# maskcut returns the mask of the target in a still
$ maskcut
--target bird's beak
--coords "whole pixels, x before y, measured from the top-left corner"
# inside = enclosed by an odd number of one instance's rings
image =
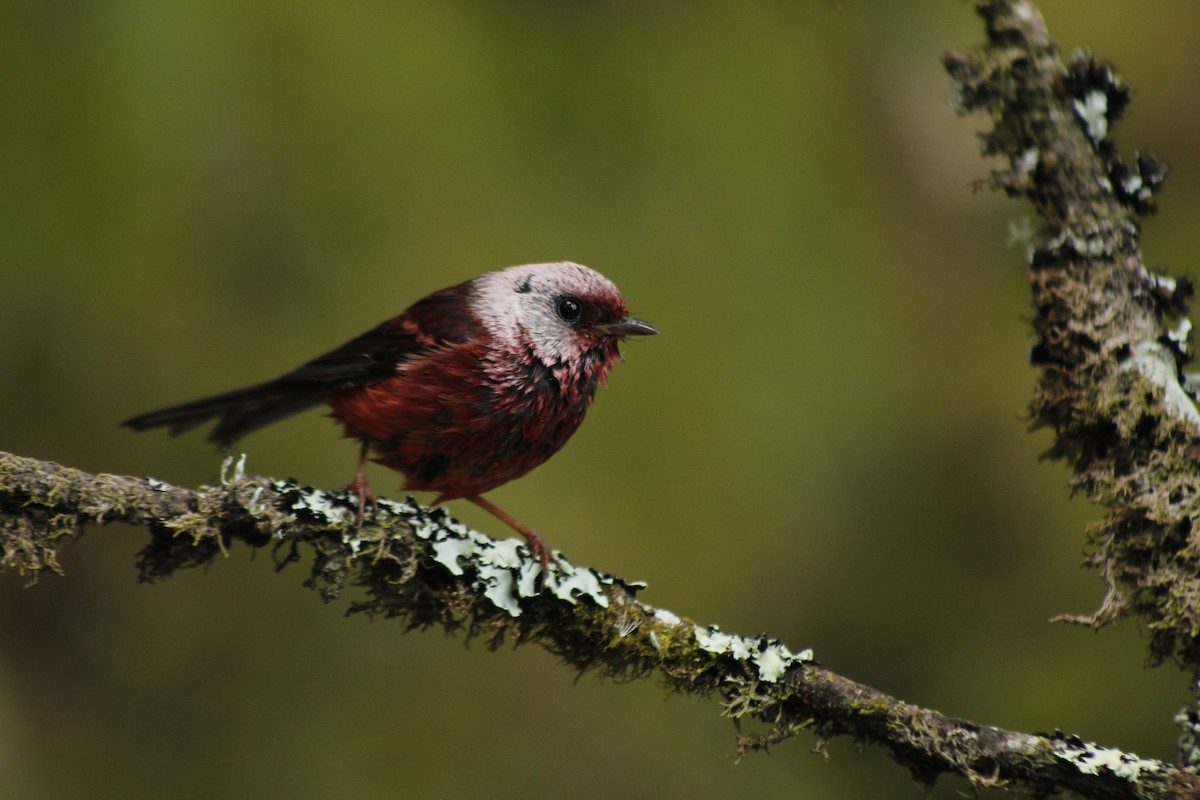
[[[658,331],[650,325],[642,321],[629,317],[601,326],[601,328],[607,334],[621,337],[626,336],[657,335]]]

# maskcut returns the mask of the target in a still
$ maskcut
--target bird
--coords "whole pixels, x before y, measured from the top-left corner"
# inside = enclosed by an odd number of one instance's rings
[[[622,357],[618,344],[627,337],[658,334],[654,327],[630,315],[621,293],[609,279],[582,264],[565,261],[514,266],[490,272],[434,292],[367,332],[273,380],[132,417],[120,424],[136,431],[165,427],[174,436],[216,419],[208,439],[224,451],[248,433],[323,403],[346,436],[360,443],[357,471],[345,490],[357,496],[360,527],[368,505],[377,505],[364,473],[368,459],[403,474],[405,491],[436,492],[435,506],[462,498],[484,509],[520,534],[548,576],[552,557],[542,537],[482,495],[528,473],[561,449],[581,424],[599,385],[606,383],[609,370]]]

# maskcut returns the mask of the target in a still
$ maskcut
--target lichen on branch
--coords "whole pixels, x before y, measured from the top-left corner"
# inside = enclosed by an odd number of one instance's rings
[[[1200,420],[1181,370],[1189,359],[1187,304],[1193,290],[1189,282],[1155,274],[1146,268],[1141,251],[1141,219],[1152,212],[1166,172],[1155,157],[1139,153],[1130,166],[1119,155],[1111,134],[1129,105],[1129,90],[1112,67],[1081,51],[1064,64],[1037,11],[1027,2],[984,2],[978,7],[988,26],[989,44],[969,53],[947,53],[943,62],[954,79],[960,110],[986,114],[992,126],[981,135],[983,153],[1001,160],[986,184],[1032,203],[1044,223],[1028,264],[1036,344],[1030,356],[1042,370],[1031,406],[1032,426],[1052,428],[1056,438],[1047,456],[1066,461],[1074,471],[1071,488],[1106,508],[1106,517],[1088,530],[1088,564],[1100,570],[1107,586],[1103,601],[1093,615],[1060,617],[1098,627],[1123,617],[1137,617],[1148,631],[1151,661],[1173,660],[1196,670],[1200,665],[1200,530]]]
[[[239,466],[225,473],[221,485],[191,490],[148,478],[92,474],[0,452],[0,569],[34,575],[61,571],[56,552],[86,525],[122,522],[147,527],[151,538],[139,555],[139,575],[146,581],[164,580],[182,568],[207,565],[241,547],[271,550],[278,571],[310,554],[313,561],[305,583],[328,601],[349,599],[349,611],[399,621],[411,630],[436,626],[498,646],[505,642],[540,644],[575,669],[625,679],[657,675],[670,691],[718,699],[723,715],[738,723],[738,756],[765,749],[807,731],[823,740],[840,734],[883,746],[919,780],[930,785],[943,773],[962,775],[978,785],[1060,786],[1098,797],[1157,797],[1179,777],[1171,766],[1069,737],[1018,733],[960,720],[907,703],[838,675],[816,663],[810,650],[795,653],[768,635],[744,637],[702,625],[639,600],[642,585],[560,560],[554,576],[540,576],[542,566],[516,540],[496,541],[415,503],[380,502],[378,513],[360,527],[356,520],[357,498],[245,474]]]

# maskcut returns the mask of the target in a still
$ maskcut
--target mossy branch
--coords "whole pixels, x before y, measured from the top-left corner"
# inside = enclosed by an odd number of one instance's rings
[[[1060,619],[1099,627],[1124,617],[1135,617],[1148,629],[1151,663],[1172,661],[1200,673],[1200,444],[1200,418],[1181,368],[1188,362],[1190,282],[1154,274],[1144,267],[1139,217],[1151,213],[1166,171],[1151,155],[1139,154],[1131,166],[1122,161],[1110,134],[1129,105],[1130,91],[1111,67],[1082,52],[1064,63],[1039,14],[1028,2],[979,2],[989,43],[969,54],[949,53],[943,61],[955,81],[961,110],[986,112],[993,126],[981,136],[984,154],[1001,158],[1003,165],[991,173],[988,185],[1032,202],[1045,227],[1030,248],[1029,269],[1036,343],[1033,362],[1043,368],[1030,411],[1034,426],[1052,428],[1056,438],[1048,456],[1067,461],[1074,470],[1073,489],[1107,508],[1107,516],[1089,531],[1089,564],[1100,570],[1108,588],[1099,609],[1088,616],[1065,616]]]
[[[357,499],[242,473],[235,467],[221,485],[192,490],[145,478],[90,474],[56,464],[0,453],[0,570],[19,571],[34,579],[43,572],[61,573],[58,553],[84,526],[121,522],[148,528],[151,538],[137,559],[140,576],[145,581],[163,580],[179,569],[210,564],[238,545],[271,551],[280,569],[310,553],[314,559],[306,583],[328,602],[348,596],[349,612],[398,619],[410,630],[439,626],[498,646],[507,641],[539,644],[575,669],[620,678],[658,676],[669,690],[715,699],[738,726],[738,755],[765,748],[808,730],[821,742],[840,734],[883,746],[919,780],[930,785],[942,773],[961,775],[978,785],[1010,785],[1040,792],[1062,787],[1095,798],[1165,798],[1191,778],[1171,766],[1065,736],[1018,733],[957,719],[906,703],[836,674],[816,663],[809,650],[794,655],[776,639],[729,635],[637,600],[638,586],[564,561],[551,579],[541,580],[541,566],[514,539],[499,543],[417,503],[381,502],[378,512],[359,527],[356,520]]]

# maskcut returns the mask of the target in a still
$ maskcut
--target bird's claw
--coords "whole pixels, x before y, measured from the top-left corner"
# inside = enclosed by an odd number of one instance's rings
[[[560,567],[556,557],[552,554],[542,538],[537,533],[530,531],[528,533],[521,531],[522,535],[525,536],[530,555],[538,559],[542,566],[542,570],[543,580],[548,579],[550,572],[550,564],[554,563],[556,567]]]
[[[370,506],[372,516],[378,512],[378,500],[375,494],[370,489],[364,473],[360,471],[350,483],[343,487],[343,492],[354,495],[358,498],[357,517],[357,526],[360,530],[366,517],[366,508]]]

